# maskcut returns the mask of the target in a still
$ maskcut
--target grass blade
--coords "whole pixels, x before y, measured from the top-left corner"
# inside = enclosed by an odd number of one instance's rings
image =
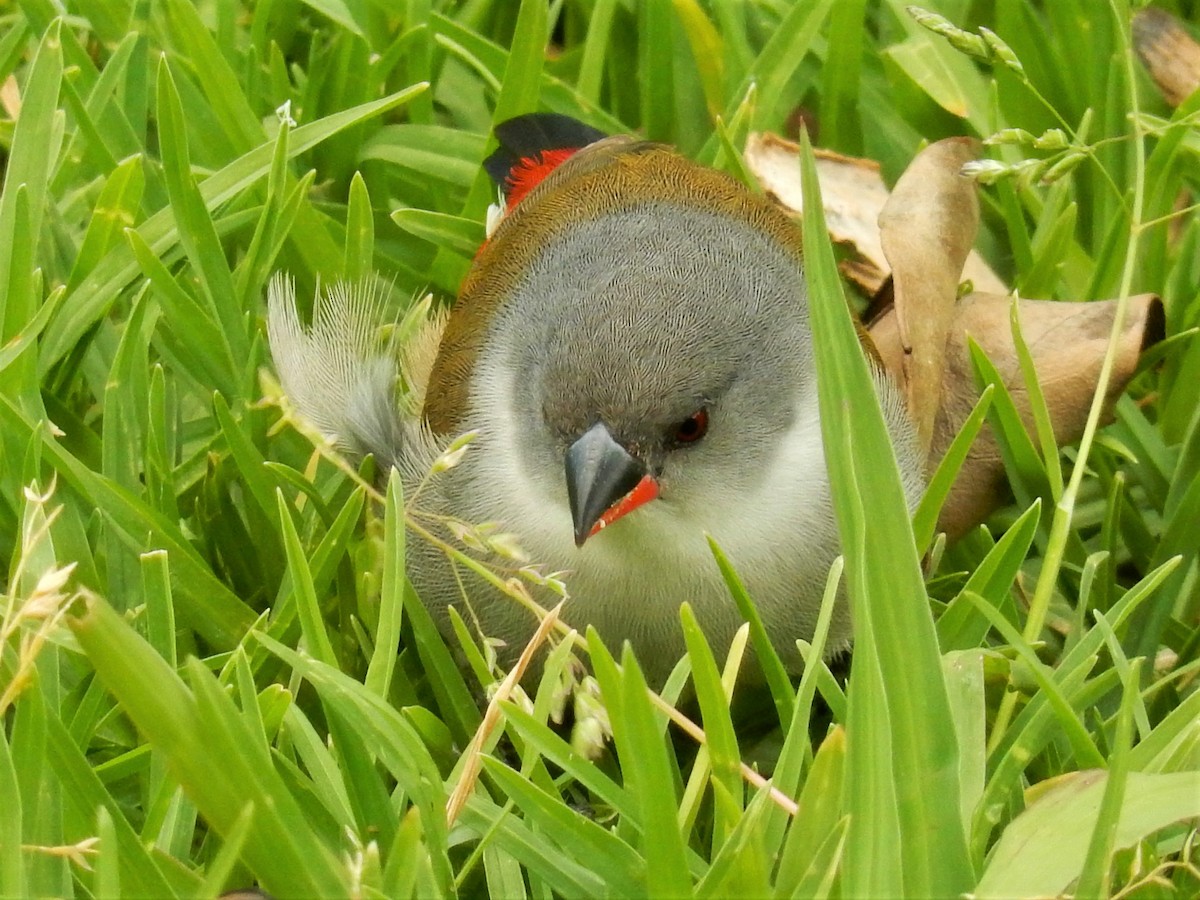
[[[903,892],[916,896],[952,894],[968,890],[974,881],[960,814],[956,737],[939,726],[951,717],[936,640],[898,474],[878,403],[864,401],[876,395],[839,283],[823,217],[812,149],[804,142],[801,153],[802,181],[805,195],[804,228],[809,294],[813,325],[822,426],[834,500],[847,565],[848,587],[860,632],[850,702],[853,709],[855,677],[865,662],[871,686],[882,688],[888,710],[874,713],[871,730],[887,729],[893,755],[886,772],[872,773],[877,779],[894,778],[899,830],[889,837],[877,832],[872,844],[891,838],[902,850]],[[850,779],[867,775],[857,770],[852,749]],[[871,497],[871,514],[866,514],[863,497]],[[856,464],[856,460],[882,460],[884,464]],[[847,397],[865,398],[863,403],[846,404]],[[853,747],[856,732],[849,727],[848,739]]]

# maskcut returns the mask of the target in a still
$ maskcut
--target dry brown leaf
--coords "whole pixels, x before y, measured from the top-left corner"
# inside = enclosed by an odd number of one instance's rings
[[[1117,300],[1077,303],[1019,299],[1018,316],[1048,406],[1057,442],[1070,444],[1081,436],[1098,379],[1117,308]],[[956,306],[946,345],[940,404],[926,466],[932,472],[979,397],[973,376],[967,338],[970,334],[995,364],[1027,427],[1033,429],[1032,413],[1011,334],[1009,296],[973,292]],[[1004,469],[994,435],[986,426],[972,447],[939,517],[938,528],[954,539],[976,525],[1005,500],[1007,490]],[[1162,305],[1157,296],[1146,294],[1131,297],[1106,398],[1111,404],[1123,390],[1135,371],[1141,350],[1162,338],[1164,324]],[[901,371],[903,359],[895,310],[890,310],[869,326],[886,368],[894,374]]]
[[[927,147],[906,170],[889,199],[876,164],[818,150],[814,153],[831,240],[850,247],[855,255],[842,263],[842,274],[874,294],[892,274],[894,304],[866,327],[886,368],[906,392],[910,413],[923,431],[927,474],[939,463],[978,398],[968,347],[968,334],[981,346],[996,366],[1027,427],[1033,428],[1032,413],[1011,334],[1010,301],[1006,287],[971,247],[978,225],[974,184],[959,176],[962,163],[975,156],[977,145],[965,139],[950,139]],[[1058,443],[1069,443],[1081,437],[1116,312],[1116,300],[1079,303],[1020,299],[1017,314],[1047,402]],[[941,513],[937,526],[953,540],[981,521],[1007,497],[1006,477],[995,437],[985,425],[969,453]],[[797,144],[768,134],[749,137],[744,160],[766,191],[792,215],[802,211]],[[1153,294],[1132,297],[1107,395],[1111,403],[1133,376],[1141,350],[1163,337],[1163,304]],[[969,280],[975,291],[957,301],[959,283]]]
[[[1148,7],[1135,14],[1133,21],[1133,41],[1138,55],[1170,105],[1178,106],[1200,87],[1200,45],[1173,15],[1162,9]]]
[[[879,165],[874,161],[843,156],[829,151],[814,148],[814,156],[830,238],[836,243],[849,246],[855,255],[853,272],[847,272],[843,266],[843,274],[867,294],[873,294],[882,286],[888,274],[876,223],[889,195],[880,175]],[[793,215],[799,217],[803,208],[798,159],[799,145],[774,134],[750,134],[744,152],[744,161],[766,193]]]
[[[868,296],[872,296],[882,288],[891,272],[880,241],[878,219],[890,195],[881,177],[878,163],[871,160],[844,156],[830,151],[813,149],[830,239],[851,251],[852,255],[839,264],[842,275]],[[798,217],[802,211],[802,194],[799,175],[798,144],[773,134],[750,134],[744,152],[744,162],[765,191],[792,215]],[[972,252],[962,274],[976,289],[1001,293],[1008,289],[978,254]]]
[[[978,156],[979,143],[963,137],[936,142],[919,153],[899,180],[879,219],[881,242],[893,273],[893,294],[900,347],[902,351],[901,368],[909,413],[916,426],[921,448],[927,453],[931,445],[943,381],[944,355],[956,307],[959,278],[978,229],[979,214],[975,183],[961,174],[962,165]]]
[[[12,120],[16,120],[19,116],[22,104],[20,90],[16,77],[10,74],[0,85],[0,105]]]

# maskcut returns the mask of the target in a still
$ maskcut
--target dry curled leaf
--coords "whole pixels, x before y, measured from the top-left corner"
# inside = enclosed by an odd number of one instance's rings
[[[1009,295],[977,290],[959,301],[956,296],[961,267],[978,228],[975,188],[958,173],[977,148],[971,142],[941,141],[921,152],[901,178],[880,220],[883,246],[893,269],[893,306],[867,328],[887,369],[902,385],[926,455],[927,472],[935,469],[978,398],[967,338],[977,342],[996,367],[1027,428],[1033,429],[1033,415],[1011,330]],[[1058,444],[1070,443],[1082,435],[1117,311],[1117,301],[1082,303],[1018,300],[1018,320],[1045,398]],[[972,446],[939,517],[938,527],[953,539],[980,522],[1006,497],[1005,471],[994,434],[986,427]],[[1162,337],[1162,305],[1156,296],[1131,297],[1106,398],[1111,403],[1133,376],[1142,348]]]
[[[876,161],[846,156],[825,150],[813,149],[826,219],[831,239],[850,253],[839,264],[842,275],[865,295],[872,296],[884,286],[891,272],[881,244],[878,221],[889,195]],[[744,152],[744,161],[764,190],[792,216],[797,217],[802,213],[802,194],[799,175],[798,144],[773,134],[750,134]],[[961,274],[979,290],[1002,292],[1007,288],[977,253],[972,251]]]
[[[949,139],[930,145],[913,160],[889,197],[875,163],[816,150],[816,164],[831,240],[851,249],[851,258],[842,264],[843,275],[872,294],[891,280],[892,303],[866,327],[884,365],[903,390],[926,452],[926,471],[933,472],[979,397],[971,365],[968,335],[982,347],[998,370],[1027,427],[1033,428],[1033,416],[1011,331],[1008,289],[972,249],[978,224],[976,185],[959,174],[964,162],[975,157],[979,146],[968,139]],[[1018,320],[1035,366],[1059,444],[1081,437],[1117,310],[1116,300],[1081,303],[1019,299]],[[938,525],[953,540],[977,524],[1006,499],[1006,475],[994,435],[986,426],[975,442],[941,512]],[[771,197],[794,216],[802,210],[797,144],[768,134],[750,136],[745,153],[745,163]],[[1157,296],[1131,297],[1106,395],[1112,402],[1133,376],[1142,349],[1163,337],[1163,309]],[[974,291],[960,300],[957,292],[962,281],[970,281]]]
[[[886,281],[887,271],[876,222],[888,196],[877,162],[842,155],[819,149],[813,149],[827,225],[832,240],[851,249],[852,268],[843,267],[843,274],[866,293],[873,294]],[[798,144],[772,134],[751,134],[748,139],[744,154],[744,161],[766,193],[793,216],[799,216],[804,208],[799,173]]]
[[[1117,300],[1081,303],[1018,299],[1019,327],[1031,354],[1059,444],[1068,443],[1081,437],[1117,310]],[[939,462],[979,396],[972,373],[968,336],[974,339],[994,363],[1027,428],[1033,430],[1033,417],[1012,337],[1009,295],[973,293],[958,302],[945,344],[945,366],[939,393],[941,399],[927,462],[930,471]],[[938,525],[952,539],[965,533],[1004,501],[1007,489],[1002,461],[994,434],[986,427],[973,445],[942,510]],[[1164,323],[1161,300],[1152,294],[1143,294],[1130,298],[1106,399],[1113,403],[1134,373],[1142,350],[1162,338]],[[890,310],[868,328],[886,367],[893,373],[901,371],[902,355],[896,311]]]
[[[1200,87],[1200,46],[1175,16],[1162,9],[1148,7],[1135,14],[1133,21],[1133,42],[1139,57],[1169,104],[1177,107]]]
[[[962,270],[978,229],[979,215],[975,185],[960,173],[963,165],[978,156],[979,143],[965,138],[941,140],[920,152],[902,175],[879,218],[881,244],[892,269],[894,305],[901,355],[900,363],[908,410],[915,424],[922,451],[929,452],[942,389],[946,336],[950,333],[956,310],[958,286]]]

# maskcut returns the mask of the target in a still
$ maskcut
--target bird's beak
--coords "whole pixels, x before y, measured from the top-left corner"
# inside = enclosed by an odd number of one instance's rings
[[[615,440],[602,422],[598,422],[573,443],[565,455],[566,478],[576,546],[581,546],[590,536],[658,495],[658,485],[644,465]]]

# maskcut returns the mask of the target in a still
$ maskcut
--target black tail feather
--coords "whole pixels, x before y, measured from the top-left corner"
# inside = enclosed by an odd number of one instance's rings
[[[525,159],[536,159],[540,153],[550,150],[579,149],[606,137],[604,133],[573,118],[555,113],[532,113],[506,120],[495,127],[495,134],[500,146],[484,162],[484,168],[495,183],[502,188],[507,188],[510,173]]]

